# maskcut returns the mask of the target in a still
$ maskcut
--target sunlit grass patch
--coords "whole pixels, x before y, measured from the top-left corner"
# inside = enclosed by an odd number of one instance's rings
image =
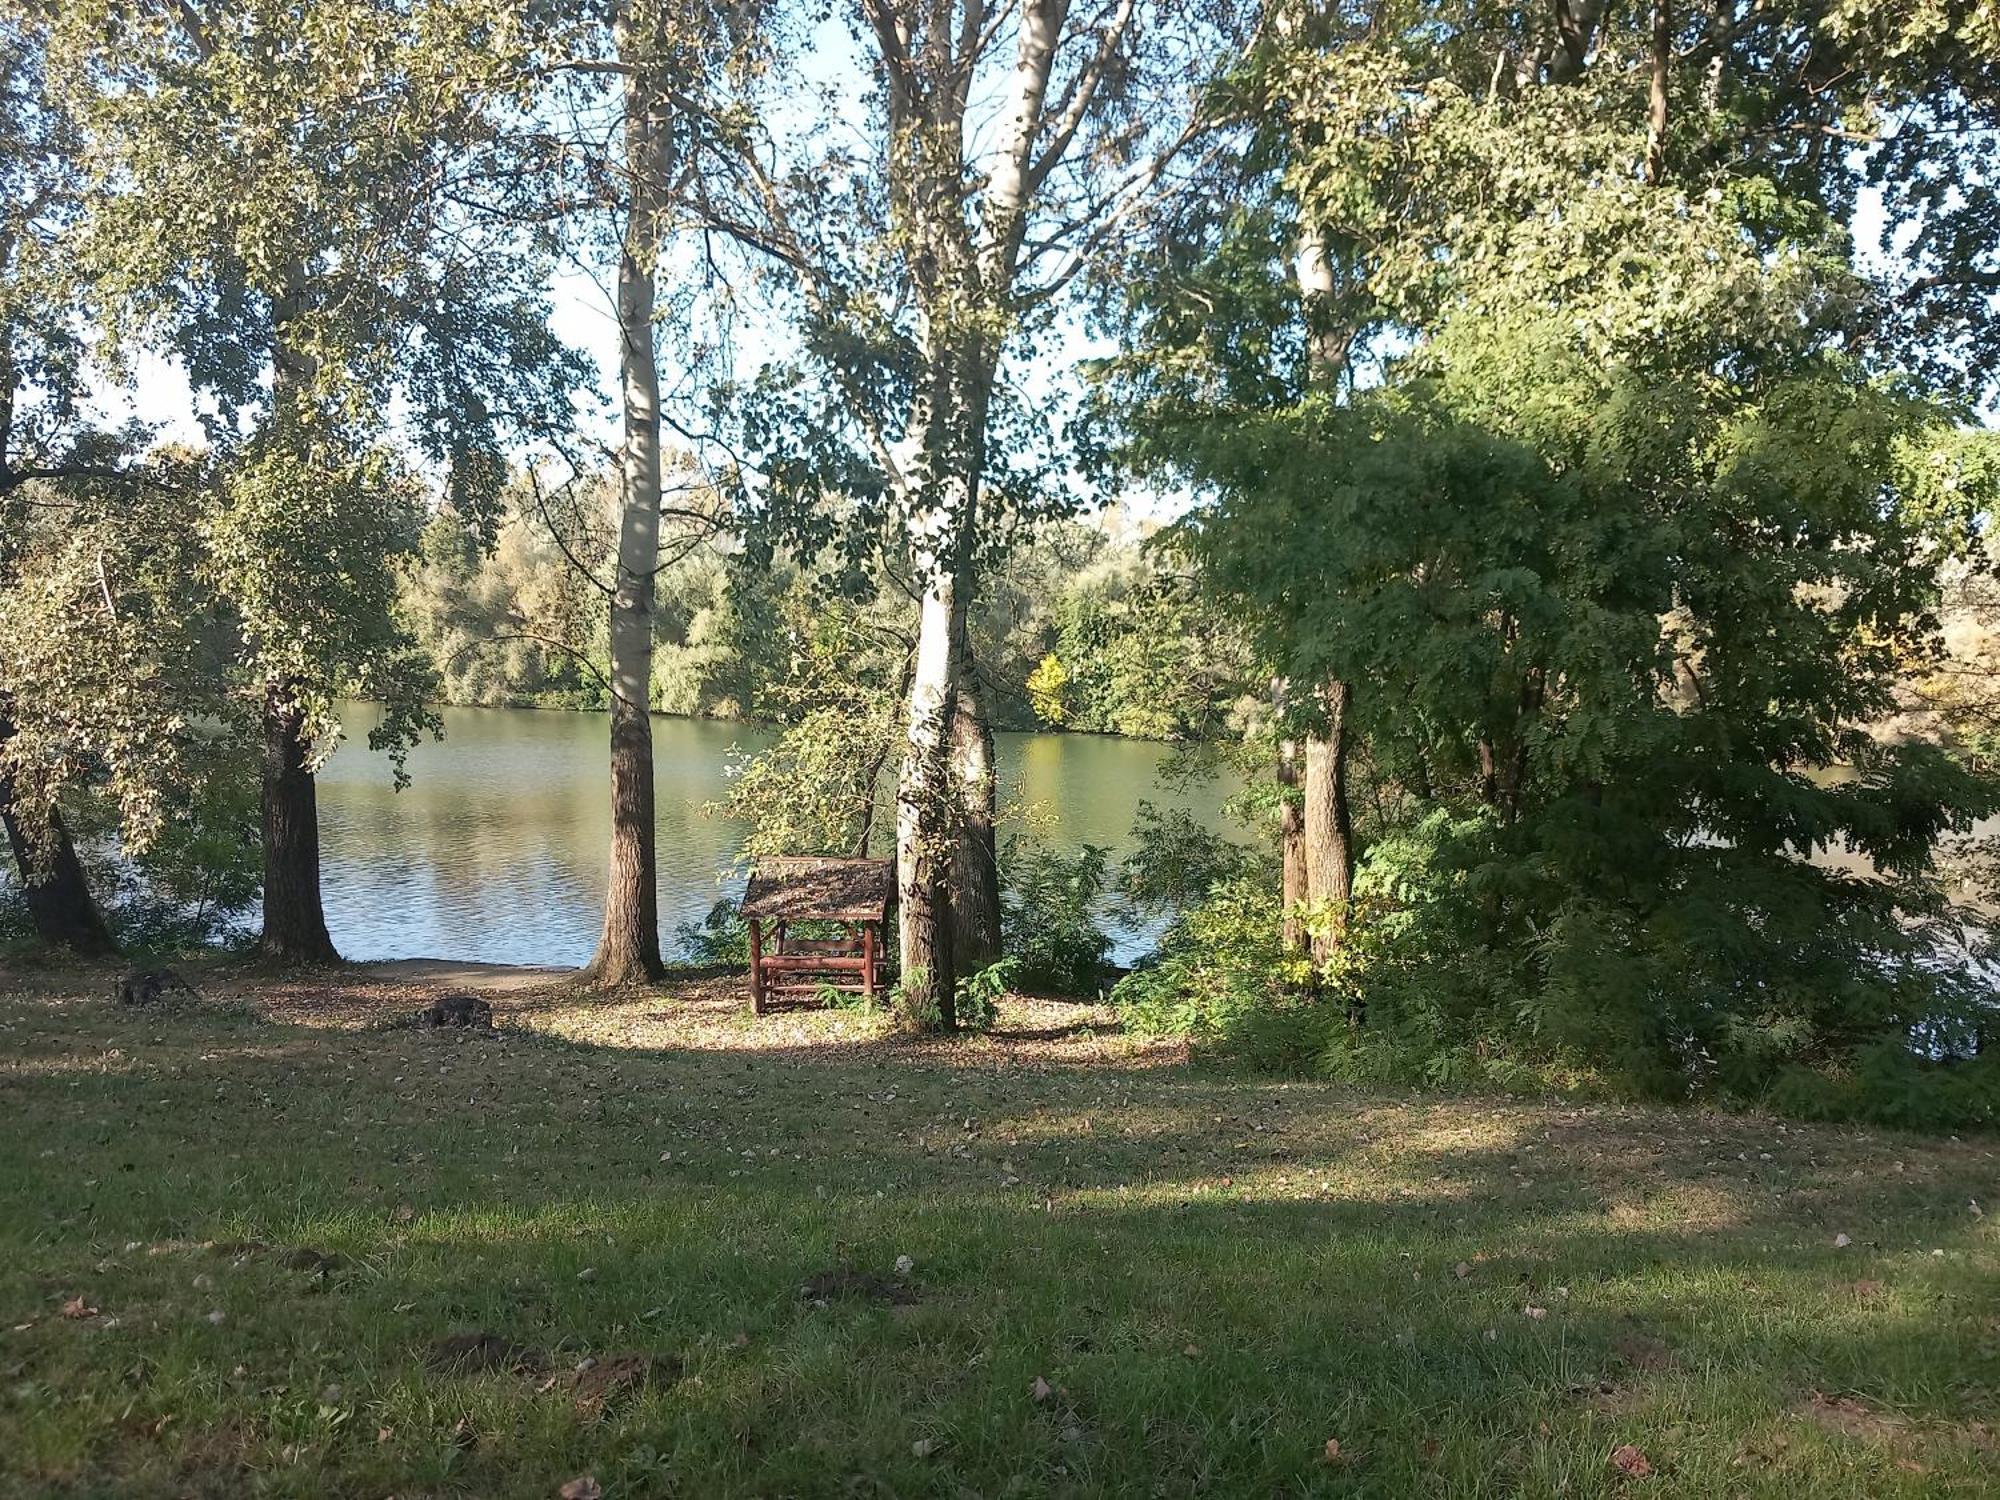
[[[496,1036],[441,1036],[366,1019],[417,1010],[423,989],[368,977],[318,980],[311,1025],[297,1024],[295,993],[211,986],[270,1015],[122,1012],[90,993],[0,995],[0,1077],[11,1134],[0,1180],[0,1494],[548,1496],[584,1474],[615,1495],[1984,1494],[1992,1488],[1991,1415],[2000,1386],[2000,1252],[1986,1214],[2000,1181],[1995,1143],[1923,1141],[1705,1113],[1392,1097],[1191,1072],[1096,1027],[1053,1026],[1046,1006],[970,1046],[838,1032],[846,1018],[742,1018],[732,986],[617,998],[600,1027],[576,995],[496,994]],[[533,1357],[484,1369],[439,1360],[448,1340],[481,1333]]]

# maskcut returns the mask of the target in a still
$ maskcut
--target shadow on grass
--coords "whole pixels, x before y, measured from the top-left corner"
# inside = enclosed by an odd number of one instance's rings
[[[18,1494],[550,1494],[587,1473],[614,1495],[1614,1494],[1632,1482],[1608,1457],[1628,1443],[1646,1455],[1652,1494],[1979,1494],[1994,1462],[1979,1424],[1996,1388],[1993,1236],[1966,1205],[1994,1187],[1994,1148],[1686,1112],[1398,1099],[1134,1065],[993,1069],[948,1046],[630,1048],[264,1024],[192,1011],[132,1018],[101,1004],[0,1003],[1,1090],[13,1148],[0,1160],[1,1488]],[[682,1360],[679,1381],[596,1401],[516,1373],[438,1374],[424,1357],[439,1338],[476,1329],[550,1354],[553,1370],[640,1350]],[[801,1290],[842,1270],[903,1287],[909,1301]],[[348,1258],[339,1272],[290,1270],[280,1251],[307,1245]],[[574,999],[535,995],[507,1013],[553,1017]]]

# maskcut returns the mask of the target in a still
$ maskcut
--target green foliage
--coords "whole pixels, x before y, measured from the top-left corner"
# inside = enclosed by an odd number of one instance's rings
[[[426,498],[415,460],[437,476],[442,497],[482,544],[491,541],[505,466],[500,439],[568,427],[579,364],[548,335],[538,280],[546,262],[481,195],[519,177],[494,171],[495,110],[518,35],[480,7],[337,0],[209,14],[194,6],[136,14],[102,0],[28,10],[8,22],[46,51],[41,104],[76,133],[76,164],[65,205],[67,283],[52,289],[69,319],[95,322],[93,351],[115,377],[142,354],[169,355],[186,371],[211,445],[197,472],[134,476],[178,490],[168,518],[188,616],[216,623],[202,692],[187,691],[179,712],[188,719],[208,706],[265,699],[299,711],[308,751],[322,753],[337,737],[336,696],[373,696],[389,706],[372,739],[397,754],[436,720],[424,709],[436,686],[399,605],[399,572],[416,554]],[[147,651],[131,648],[106,579],[104,612],[88,624],[139,683],[179,647],[163,629]],[[143,559],[156,549],[143,502],[99,513],[98,526]],[[120,748],[103,725],[73,737],[120,775]],[[182,724],[155,713],[146,735],[153,744],[179,744]],[[170,793],[174,779],[156,767],[151,796]]]
[[[879,605],[859,606],[816,598],[803,587],[788,593],[775,608],[770,638],[786,651],[782,671],[770,671],[756,701],[786,724],[776,743],[757,755],[740,756],[731,768],[732,784],[727,801],[712,809],[747,825],[747,854],[865,854],[886,839],[895,750],[901,730],[901,648]]]
[[[1141,462],[1159,464],[1207,496],[1182,533],[1210,588],[1242,610],[1276,678],[1352,686],[1350,797],[1365,845],[1352,910],[1313,914],[1339,928],[1335,956],[1314,978],[1326,1002],[1321,1064],[1345,1077],[1773,1100],[1820,1076],[1847,1112],[1914,1119],[1910,1096],[1935,1085],[1938,1118],[1980,1119],[1976,1071],[1931,1063],[1937,1036],[1985,1038],[1997,995],[1965,947],[1933,858],[1939,839],[2000,808],[2000,788],[1930,748],[1875,736],[1911,666],[1937,659],[1944,573],[1986,567],[1980,536],[1996,500],[1990,440],[1967,430],[1939,353],[1896,317],[1848,237],[1854,158],[1761,152],[1742,131],[1769,103],[1677,78],[1663,174],[1630,91],[1557,85],[1556,68],[1642,80],[1650,60],[1645,32],[1606,15],[1582,51],[1511,79],[1453,30],[1278,42],[1232,82],[1259,112],[1243,180],[1151,253],[1166,275],[1135,280],[1135,352],[1111,367]],[[1167,1029],[1230,1036],[1245,1016],[1291,1004],[1169,936],[1158,969],[1129,983],[1134,1012]],[[1301,295],[1290,260],[1304,238],[1324,255],[1327,283]],[[1301,735],[1323,728],[1303,691],[1284,726]],[[1920,85],[1954,115],[1966,104],[1935,76]],[[1875,87],[1913,86],[1878,56]],[[1836,855],[1880,872],[1865,880],[1832,866]],[[1839,110],[1833,98],[1797,97],[1800,111]]]
[[[1004,958],[971,974],[958,978],[955,995],[955,1016],[960,1027],[980,1031],[990,1030],[997,1022],[999,1001],[1016,986],[1020,967],[1018,959]]]
[[[989,1031],[998,1019],[998,1000],[1016,985],[1017,967],[1012,959],[1003,959],[972,974],[958,977],[954,993],[954,1017],[960,1030]],[[887,1008],[903,1028],[918,1032],[934,1031],[941,1023],[941,1013],[934,1001],[925,1003],[916,998],[930,993],[921,969],[900,976],[887,995]]]
[[[1155,953],[1117,983],[1110,995],[1130,1026],[1139,1034],[1187,1037],[1200,1053],[1282,1072],[1302,1073],[1324,1046],[1332,1012],[1328,1004],[1308,993],[1306,965],[1282,949],[1281,914],[1274,883],[1262,872],[1234,875],[1211,887],[1199,901],[1184,908],[1168,926]]]
[[[1160,809],[1148,800],[1141,800],[1131,832],[1133,849],[1120,865],[1120,884],[1126,903],[1136,914],[1157,915],[1185,911],[1205,901],[1216,886],[1257,869],[1254,852],[1200,825],[1185,808]]]
[[[1107,849],[1087,843],[1069,856],[1055,849],[1025,846],[1018,835],[1009,839],[1000,856],[1005,885],[1002,901],[1002,943],[1015,967],[1013,977],[1023,989],[1075,995],[1094,995],[1108,976],[1107,959],[1112,944],[1096,920],[1112,873]]]
[[[567,561],[528,497],[517,493],[490,549],[482,549],[475,524],[450,507],[439,508],[425,524],[418,556],[402,573],[399,607],[436,675],[440,696],[449,703],[499,707],[603,708],[609,653],[602,597]]]
[[[318,425],[288,434],[281,423],[227,469],[205,531],[208,574],[243,638],[242,660],[256,680],[284,684],[307,708],[306,739],[326,740],[334,729],[333,700],[339,694],[380,699],[392,710],[372,737],[381,747],[399,751],[436,720],[419,706],[434,696],[430,674],[397,612],[396,564],[416,552],[420,537],[421,493],[382,447],[360,445]]]
[[[1285,425],[1286,458],[1249,438],[1259,479],[1202,523],[1215,578],[1246,598],[1324,601],[1271,619],[1275,648],[1299,678],[1353,681],[1375,759],[1431,789],[1406,836],[1379,838],[1365,861],[1339,980],[1365,1002],[1368,1036],[1336,1045],[1339,1071],[1456,1084],[1476,1069],[1596,1070],[1625,1089],[1675,1096],[1693,1088],[1758,1099],[1790,1066],[1844,1071],[1860,1049],[1966,1020],[1991,998],[1984,985],[1925,963],[1930,922],[1947,916],[1927,868],[1934,839],[1994,809],[1994,790],[1926,746],[1878,746],[1858,728],[1891,705],[1897,662],[1925,651],[1940,535],[1929,514],[1893,503],[1908,454],[1936,419],[1922,408],[1810,362],[1751,394],[1664,394],[1635,371],[1599,368],[1556,336],[1509,342],[1490,326],[1472,350],[1442,336],[1429,352],[1438,376],[1346,413],[1307,408]],[[1799,861],[1792,851],[1833,844],[1873,858],[1888,878],[1864,882]],[[1855,768],[1848,781],[1805,774],[1828,762]]]
[[[724,897],[715,902],[699,923],[682,923],[676,928],[677,946],[687,961],[703,966],[745,967],[749,963],[748,928],[736,899]]]
[[[226,741],[208,745],[204,770],[190,799],[175,808],[155,839],[131,857],[124,879],[114,884],[94,880],[97,890],[115,889],[118,897],[107,904],[106,917],[126,952],[174,951],[225,944],[240,939],[260,897],[263,871],[256,766]]]
[[[1095,566],[1069,580],[1055,600],[1044,629],[1047,646],[1023,685],[1036,716],[1051,726],[1161,740],[1209,737],[1222,727],[1250,669],[1242,631],[1184,578],[1167,571],[1151,551],[1114,549]]]
[[[203,470],[182,455],[158,454],[133,484],[73,480],[36,484],[27,494],[20,525],[7,536],[11,556],[0,568],[0,657],[6,664],[0,711],[15,733],[0,736],[0,769],[31,842],[39,838],[53,808],[100,799],[116,811],[117,832],[131,852],[145,851],[200,786],[218,755],[213,738],[232,734],[243,712],[226,690],[220,609],[206,578],[207,556],[201,530],[211,496]]]
[[[2000,1126],[2000,1051],[1989,1046],[1973,1056],[1922,1057],[1900,1042],[1878,1042],[1860,1050],[1850,1063],[1837,1070],[1793,1067],[1780,1074],[1770,1096],[1773,1107],[1804,1118],[1841,1121],[1867,1120],[1905,1129],[1936,1132]],[[1991,1015],[1984,1018],[1990,1038]]]
[[[1250,669],[1243,632],[1215,614],[1157,551],[1107,529],[1071,522],[1026,540],[989,576],[973,617],[974,652],[1000,728],[1060,727],[1157,739],[1200,740],[1224,731]],[[703,542],[667,563],[656,579],[654,704],[666,713],[793,724],[826,705],[857,713],[868,736],[901,678],[907,603],[895,590],[824,578],[781,557],[755,567],[720,546]],[[560,505],[517,485],[491,551],[482,552],[474,525],[447,507],[433,515],[403,586],[403,607],[448,702],[492,706],[603,707],[608,666],[602,600],[570,558],[598,560],[615,540],[596,494]]]

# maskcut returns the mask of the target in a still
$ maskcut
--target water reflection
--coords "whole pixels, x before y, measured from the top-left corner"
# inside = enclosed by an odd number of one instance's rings
[[[330,931],[343,954],[354,959],[433,956],[530,964],[578,964],[590,957],[600,920],[609,814],[605,767],[608,724],[604,716],[519,710],[447,709],[445,742],[420,745],[410,756],[411,787],[395,793],[388,761],[365,746],[374,711],[357,705],[346,714],[349,737],[320,776],[324,892]],[[1090,842],[1122,851],[1139,801],[1186,808],[1211,826],[1221,827],[1219,789],[1159,788],[1156,779],[1166,748],[1146,743],[1078,736],[1001,735],[998,754],[1007,822],[1065,850]],[[732,755],[768,744],[769,731],[750,726],[661,718],[654,722],[662,931],[670,949],[679,925],[699,921],[718,897],[738,889],[732,867],[743,830],[702,810],[725,796]],[[1149,945],[1150,936],[1111,926],[1120,958],[1128,960]]]

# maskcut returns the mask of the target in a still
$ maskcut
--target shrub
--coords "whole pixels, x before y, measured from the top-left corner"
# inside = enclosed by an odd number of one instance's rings
[[[988,1030],[997,1021],[997,999],[1012,986],[1013,961],[1005,959],[958,980],[955,992],[954,1009],[958,1027],[967,1030]],[[900,977],[889,993],[888,1006],[900,1025],[909,1030],[925,1032],[936,1030],[942,1020],[934,1000],[920,1006],[912,997],[925,993],[921,969]]]
[[[1184,808],[1160,810],[1152,802],[1141,800],[1131,834],[1134,847],[1121,866],[1120,882],[1125,899],[1134,916],[1178,913],[1204,901],[1215,886],[1256,866],[1255,853],[1200,825]]]
[[[956,1020],[963,1029],[988,1030],[998,1021],[998,1000],[1014,986],[1018,965],[1014,959],[1004,958],[958,980],[955,1001]]]
[[[676,934],[680,950],[692,964],[705,966],[746,966],[749,960],[748,943],[748,927],[741,914],[740,902],[732,898],[724,898],[715,902],[700,923],[682,923],[677,926]]]
[[[1110,872],[1108,853],[1103,847],[1085,844],[1072,856],[1044,848],[1024,848],[1017,838],[1008,840],[1001,863],[1008,876],[1002,911],[1003,948],[1016,964],[1013,977],[1023,988],[1073,995],[1095,994],[1108,976],[1109,939],[1097,924],[1096,911],[1103,899]]]
[[[1332,1012],[1326,1001],[1307,995],[1308,965],[1283,951],[1281,912],[1275,887],[1267,880],[1241,876],[1213,887],[1206,899],[1185,909],[1168,927],[1154,956],[1118,982],[1110,995],[1136,1033],[1187,1037],[1202,1051],[1277,1070],[1301,1071],[1323,1047]]]

